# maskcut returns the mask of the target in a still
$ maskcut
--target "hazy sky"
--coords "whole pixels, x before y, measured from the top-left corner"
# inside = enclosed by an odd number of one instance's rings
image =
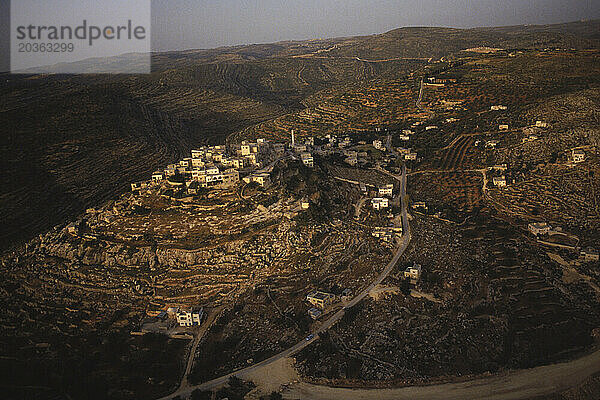
[[[465,27],[555,23],[600,18],[600,6],[596,0],[374,0],[153,0],[153,47],[156,51],[193,48],[208,48],[228,45],[273,42],[283,40],[334,37],[378,33],[405,26],[440,26]]]
[[[154,51],[161,51],[197,48],[212,48],[218,46],[333,37],[379,33],[403,26],[433,26],[466,27],[557,23],[600,18],[600,6],[596,0],[367,0],[152,0],[152,47]],[[0,0],[0,59],[0,71],[6,71],[9,59],[9,0]],[[70,0],[65,0],[65,5],[43,13],[49,19],[63,19]]]

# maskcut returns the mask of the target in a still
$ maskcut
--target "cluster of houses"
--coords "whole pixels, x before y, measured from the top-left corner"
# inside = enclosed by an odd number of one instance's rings
[[[164,170],[153,172],[151,181],[136,182],[131,184],[131,190],[137,191],[163,184],[173,187],[185,188],[188,194],[196,194],[200,188],[226,189],[234,187],[240,183],[240,172],[252,172],[242,180],[247,183],[255,182],[264,188],[271,185],[270,173],[259,170],[270,160],[276,159],[284,155],[286,146],[284,143],[271,143],[264,139],[257,139],[256,142],[243,141],[238,145],[228,150],[225,146],[204,146],[191,151],[191,157],[185,158],[178,163],[168,165]],[[292,130],[292,137],[291,150],[299,155],[303,163],[309,167],[313,167],[313,155],[307,150],[307,145],[311,138],[309,138],[307,144],[296,143]]]
[[[371,204],[374,210],[379,210],[384,209],[389,207],[389,198],[391,198],[393,194],[393,188],[394,188],[393,184],[386,184],[379,187],[378,190],[378,197],[377,197],[371,199]]]
[[[372,236],[380,239],[386,242],[391,242],[395,239],[400,237],[402,234],[402,227],[389,226],[387,227],[375,227],[372,233]]]
[[[528,231],[535,235],[537,237],[544,235],[551,235],[557,233],[563,233],[561,228],[554,228],[546,222],[534,222],[528,224]],[[590,247],[586,247],[580,250],[580,260],[584,262],[595,262],[600,260],[600,254],[597,248]]]

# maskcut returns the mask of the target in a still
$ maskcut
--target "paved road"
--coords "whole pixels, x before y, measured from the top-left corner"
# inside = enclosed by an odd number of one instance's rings
[[[400,179],[401,189],[399,195],[402,202],[402,214],[403,236],[394,256],[379,276],[367,287],[341,309],[325,321],[312,333],[312,337],[308,340],[304,339],[287,349],[267,359],[253,365],[203,383],[195,386],[189,386],[181,385],[177,391],[159,400],[166,400],[171,399],[176,396],[188,396],[194,389],[209,390],[218,387],[226,383],[230,377],[235,376],[242,379],[245,375],[282,358],[290,357],[303,349],[318,339],[318,334],[324,332],[330,328],[342,318],[346,309],[353,307],[366,297],[371,290],[388,276],[407,247],[410,241],[410,230],[407,213],[406,195],[406,167],[404,166],[402,171],[402,175]]]

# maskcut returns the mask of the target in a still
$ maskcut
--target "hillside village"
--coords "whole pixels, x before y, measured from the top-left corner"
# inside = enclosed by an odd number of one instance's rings
[[[3,272],[1,329],[8,355],[55,359],[75,354],[94,357],[122,399],[137,398],[132,387],[147,387],[146,397],[170,396],[286,352],[300,343],[304,346],[293,355],[294,367],[302,380],[319,385],[378,388],[459,380],[567,360],[593,348],[600,339],[599,182],[597,127],[590,126],[597,116],[597,88],[589,89],[590,69],[597,72],[598,53],[564,49],[512,50],[484,47],[460,51],[446,59],[431,59],[410,74],[366,83],[331,94],[322,102],[234,133],[224,144],[185,148],[186,157],[158,168],[144,180],[130,183],[130,190],[37,237],[2,260]],[[113,353],[117,372],[102,358]],[[574,78],[563,84],[565,67]]]

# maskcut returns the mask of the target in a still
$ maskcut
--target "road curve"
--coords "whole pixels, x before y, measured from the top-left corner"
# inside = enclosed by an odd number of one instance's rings
[[[600,349],[592,353],[572,361],[510,372],[461,382],[423,386],[413,386],[398,388],[372,389],[361,389],[339,388],[303,383],[291,384],[283,393],[284,399],[321,400],[337,399],[354,400],[365,400],[369,399],[388,400],[473,400],[477,399],[496,400],[522,400],[542,397],[559,393],[582,384],[588,378],[600,372]]]
[[[410,241],[410,229],[408,221],[406,197],[406,183],[407,179],[406,168],[407,167],[403,166],[401,180],[400,178],[401,189],[399,194],[402,204],[402,221],[403,235],[400,243],[392,259],[386,267],[370,285],[364,289],[345,306],[325,321],[312,333],[313,337],[309,340],[304,339],[287,349],[269,358],[250,366],[197,385],[190,386],[182,385],[174,392],[158,400],[169,400],[176,396],[187,396],[194,390],[198,389],[203,390],[209,390],[220,386],[226,383],[230,377],[235,376],[239,378],[243,378],[251,372],[256,370],[282,358],[290,357],[303,349],[318,339],[318,334],[324,332],[330,328],[342,318],[346,309],[353,307],[366,297],[371,290],[388,276],[406,249]]]

